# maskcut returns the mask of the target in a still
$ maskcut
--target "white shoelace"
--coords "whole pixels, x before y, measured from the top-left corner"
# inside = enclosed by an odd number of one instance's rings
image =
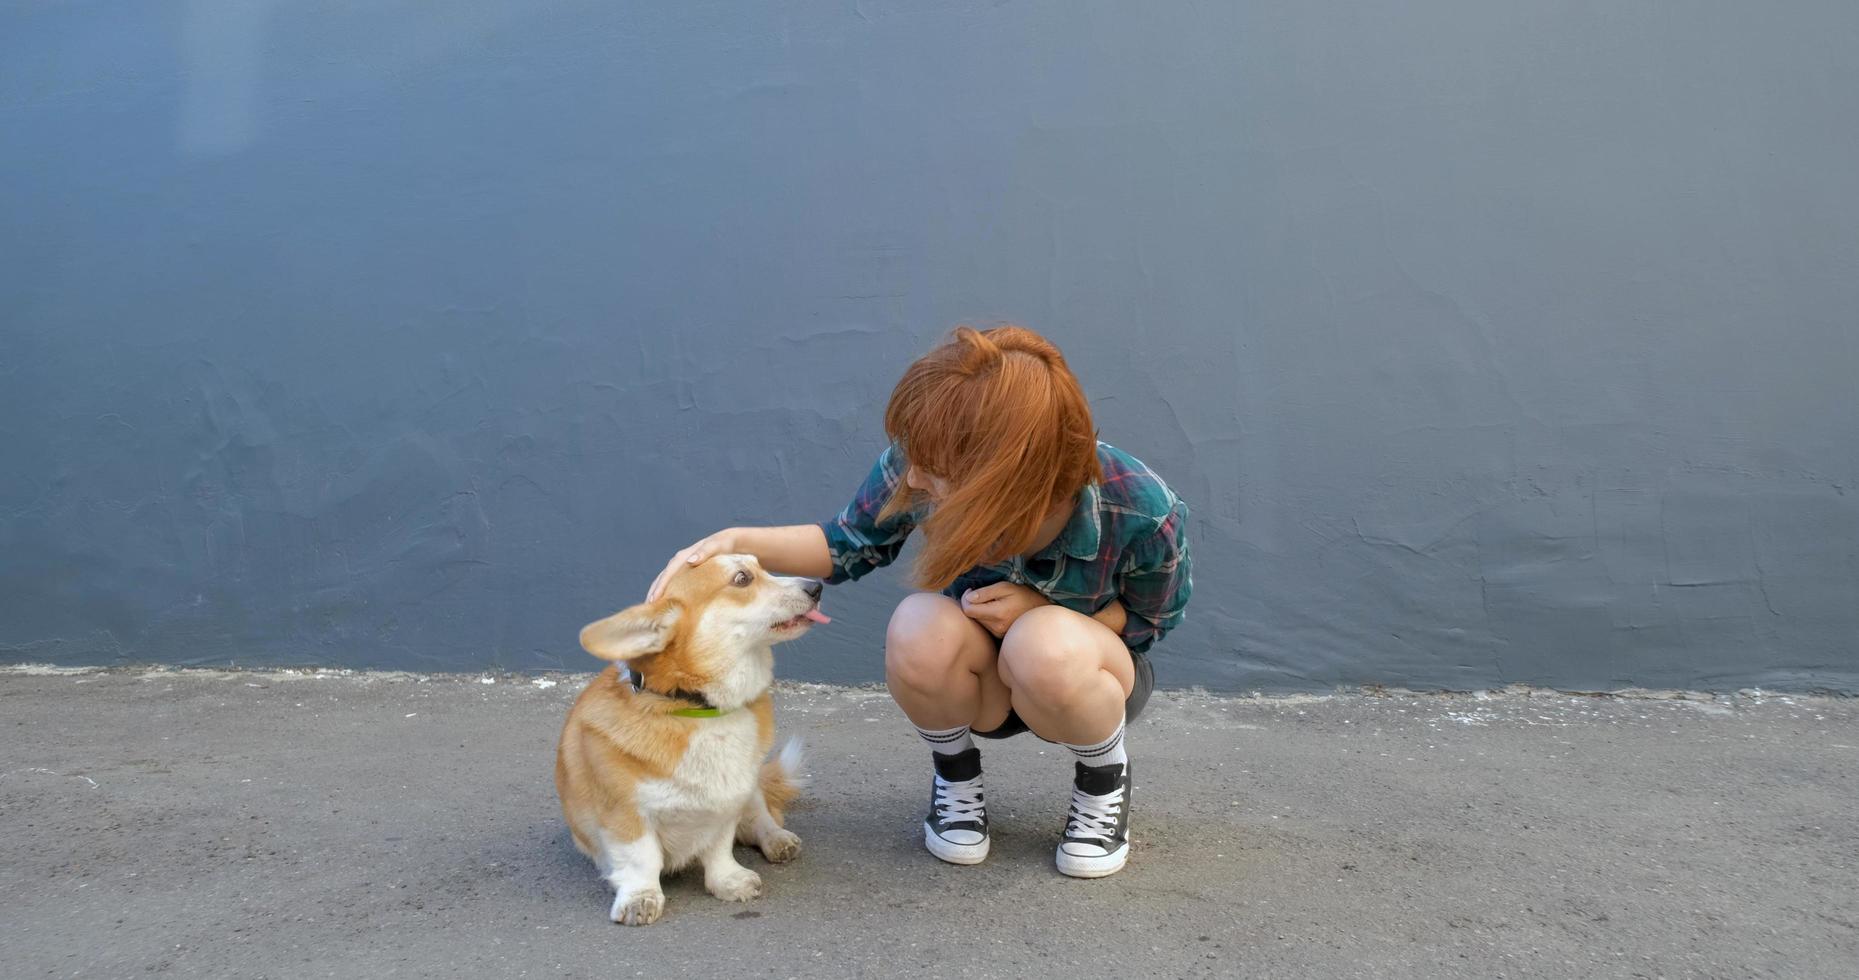
[[[938,776],[935,780],[935,805],[939,820],[945,824],[966,821],[980,823],[984,818],[985,810],[981,778],[950,782]]]
[[[1070,817],[1065,834],[1066,838],[1085,838],[1108,839],[1115,833],[1118,820],[1118,812],[1123,803],[1124,789],[1120,787],[1110,794],[1099,796],[1088,794],[1075,788],[1072,797]]]

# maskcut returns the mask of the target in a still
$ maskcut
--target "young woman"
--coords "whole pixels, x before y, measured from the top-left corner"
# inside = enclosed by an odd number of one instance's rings
[[[726,553],[751,553],[771,572],[844,582],[893,562],[913,530],[924,532],[914,578],[924,590],[903,600],[890,619],[886,639],[886,677],[890,692],[933,755],[932,797],[924,826],[926,847],[938,858],[956,864],[979,864],[990,849],[977,738],[1006,738],[1027,731],[1071,750],[1076,763],[1069,813],[1056,857],[1058,870],[1073,877],[1100,877],[1118,872],[1127,860],[1131,778],[1123,734],[1154,686],[1146,650],[1182,620],[1191,589],[1186,507],[1156,474],[1134,458],[1097,440],[1087,401],[1056,347],[1031,330],[1006,326],[981,332],[967,328],[910,366],[893,392],[884,420],[890,443],[844,512],[821,524],[723,530],[679,551],[651,587],[654,598],[677,568]]]

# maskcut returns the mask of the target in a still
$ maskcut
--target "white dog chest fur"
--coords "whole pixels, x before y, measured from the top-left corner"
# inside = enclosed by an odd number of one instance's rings
[[[755,713],[740,709],[718,717],[694,721],[696,730],[682,759],[669,778],[642,780],[636,787],[636,803],[640,813],[658,835],[668,867],[677,867],[698,856],[699,849],[724,825],[732,826],[755,788],[759,766]]]

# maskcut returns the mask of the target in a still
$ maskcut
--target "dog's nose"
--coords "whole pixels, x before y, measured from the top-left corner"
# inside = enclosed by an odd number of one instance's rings
[[[803,590],[814,600],[819,600],[823,593],[824,589],[824,585],[821,581],[809,579],[804,581]]]

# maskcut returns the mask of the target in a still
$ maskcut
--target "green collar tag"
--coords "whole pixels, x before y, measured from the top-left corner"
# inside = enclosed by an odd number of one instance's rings
[[[675,690],[668,692],[645,692],[642,675],[635,669],[629,669],[629,681],[634,693],[652,693],[660,697],[696,701],[704,705],[703,707],[674,709],[668,713],[674,717],[697,718],[713,718],[728,714],[738,709],[720,709],[711,705],[702,694],[680,690]]]

